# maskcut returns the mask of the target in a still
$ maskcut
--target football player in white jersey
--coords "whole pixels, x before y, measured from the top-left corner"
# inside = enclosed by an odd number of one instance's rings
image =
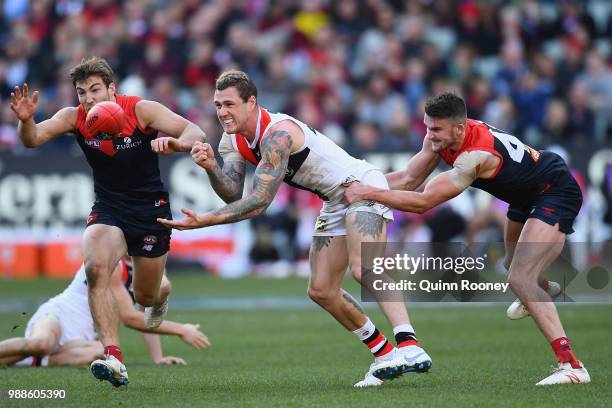
[[[365,181],[383,188],[388,188],[384,174],[370,163],[352,157],[324,135],[296,119],[287,115],[268,112],[257,103],[257,87],[243,71],[227,71],[218,78],[214,98],[218,118],[224,131],[219,150],[224,162],[221,168],[215,160],[213,149],[209,144],[196,142],[191,151],[194,161],[206,171],[217,194],[228,204],[220,209],[200,215],[188,209],[182,209],[187,218],[176,220],[158,219],[164,225],[181,230],[237,222],[263,213],[273,200],[281,182],[313,192],[325,201],[315,225],[310,253],[311,274],[308,292],[310,298],[331,314],[344,327],[355,334],[372,352],[374,360],[364,379],[354,385],[359,387],[380,385],[407,372],[426,372],[431,365],[431,359],[419,345],[402,299],[387,299],[378,303],[393,328],[397,348],[383,336],[366,315],[357,301],[340,287],[348,266],[359,283],[362,279],[361,244],[365,242],[385,243],[387,223],[393,219],[391,210],[384,206],[365,201],[349,207],[343,200],[344,183],[353,180]],[[246,161],[256,166],[252,191],[243,196]]]
[[[52,298],[39,307],[28,323],[25,333],[25,337],[8,339],[0,342],[0,365],[34,366],[81,365],[88,364],[104,355],[103,346],[97,339],[87,297],[87,284],[85,270],[82,265],[69,286],[60,294]],[[121,320],[126,327],[141,331],[150,356],[156,364],[187,364],[181,357],[163,356],[159,334],[174,335],[180,336],[183,341],[198,350],[206,348],[211,344],[206,335],[199,330],[199,325],[187,323],[183,324],[166,320],[162,322],[158,328],[151,330],[145,327],[142,312],[135,309],[131,292],[131,266],[128,260],[121,260],[113,271],[111,288],[117,304]],[[165,293],[170,293],[170,282],[164,275],[161,288]]]

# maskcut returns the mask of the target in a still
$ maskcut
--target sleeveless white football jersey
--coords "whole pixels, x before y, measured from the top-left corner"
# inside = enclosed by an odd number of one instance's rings
[[[231,146],[247,160],[256,166],[261,158],[259,147],[262,136],[274,125],[287,119],[298,125],[304,134],[304,145],[297,151],[291,154],[284,180],[288,184],[295,187],[313,192],[325,201],[333,201],[342,197],[343,191],[340,187],[344,182],[361,178],[367,172],[377,167],[365,161],[354,158],[319,131],[288,115],[280,113],[270,113],[260,107],[257,130],[254,140],[250,142],[240,134],[230,134]]]

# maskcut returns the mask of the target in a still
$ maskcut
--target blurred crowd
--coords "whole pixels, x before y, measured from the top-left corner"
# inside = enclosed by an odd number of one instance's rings
[[[270,110],[288,112],[328,134],[355,154],[374,151],[414,150],[420,146],[423,134],[422,105],[428,95],[452,88],[466,97],[470,115],[520,136],[536,147],[580,138],[587,143],[601,143],[610,138],[612,123],[612,73],[610,66],[612,18],[607,0],[562,1],[356,0],[327,1],[323,0],[128,0],[12,0],[3,3],[0,37],[0,87],[3,103],[1,144],[10,148],[17,143],[9,128],[14,122],[5,103],[13,86],[27,81],[44,96],[37,117],[44,120],[61,107],[76,104],[75,93],[67,77],[68,70],[85,56],[96,55],[107,58],[115,69],[120,90],[160,101],[198,123],[214,138],[219,136],[211,100],[213,81],[222,70],[235,67],[247,71],[260,87],[260,102]]]
[[[95,55],[106,58],[115,70],[119,91],[159,101],[203,127],[214,146],[221,135],[212,101],[215,79],[221,71],[234,67],[246,71],[259,86],[259,102],[269,110],[286,112],[315,127],[358,157],[375,152],[408,152],[420,148],[424,132],[422,121],[424,100],[430,95],[451,89],[465,97],[469,115],[511,132],[538,149],[551,145],[603,145],[612,141],[612,5],[606,0],[577,1],[375,0],[126,0],[13,0],[3,2],[0,33],[0,149],[20,150],[14,120],[7,102],[12,87],[26,81],[42,95],[36,120],[48,118],[61,107],[76,104],[76,94],[66,75],[85,56]],[[286,250],[265,249],[276,224],[292,242],[299,241],[299,193],[281,191],[278,201],[285,202],[262,228],[253,252],[253,258],[284,258]],[[472,235],[464,217],[442,219],[444,236],[456,231]],[[60,138],[47,148],[65,148],[70,138]],[[288,251],[299,257],[299,244]]]

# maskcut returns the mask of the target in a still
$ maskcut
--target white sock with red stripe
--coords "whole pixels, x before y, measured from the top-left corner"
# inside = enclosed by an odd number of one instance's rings
[[[378,331],[372,322],[368,319],[364,326],[354,331],[353,332],[371,351],[375,358],[381,358],[387,355],[393,351],[394,347],[386,338],[385,336]]]
[[[419,347],[419,343],[417,339],[413,328],[411,324],[402,324],[402,325],[395,326],[393,330],[397,345],[398,348],[400,348],[414,345]]]

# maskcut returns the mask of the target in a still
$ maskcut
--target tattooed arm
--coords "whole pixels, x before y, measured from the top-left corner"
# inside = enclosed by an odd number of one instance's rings
[[[246,166],[244,162],[236,161],[225,161],[221,169],[218,165],[210,171],[207,171],[212,186],[216,193],[228,204],[241,199],[243,194]]]
[[[193,147],[191,153],[194,162],[206,170],[212,186],[215,191],[227,204],[241,199],[243,193],[246,167],[245,160],[240,153],[233,149],[229,135],[224,133],[218,146],[218,150],[224,162],[222,167],[219,166],[215,158],[213,148],[207,143],[196,142]]]
[[[232,223],[259,215],[267,208],[272,201],[285,175],[292,144],[292,140],[287,128],[282,124],[278,124],[271,129],[269,133],[264,136],[260,143],[261,160],[255,170],[253,182],[253,191],[244,197],[212,212],[199,215],[188,209],[181,210],[188,216],[184,219],[176,221],[157,219],[164,225],[181,230],[197,228],[220,224]]]

